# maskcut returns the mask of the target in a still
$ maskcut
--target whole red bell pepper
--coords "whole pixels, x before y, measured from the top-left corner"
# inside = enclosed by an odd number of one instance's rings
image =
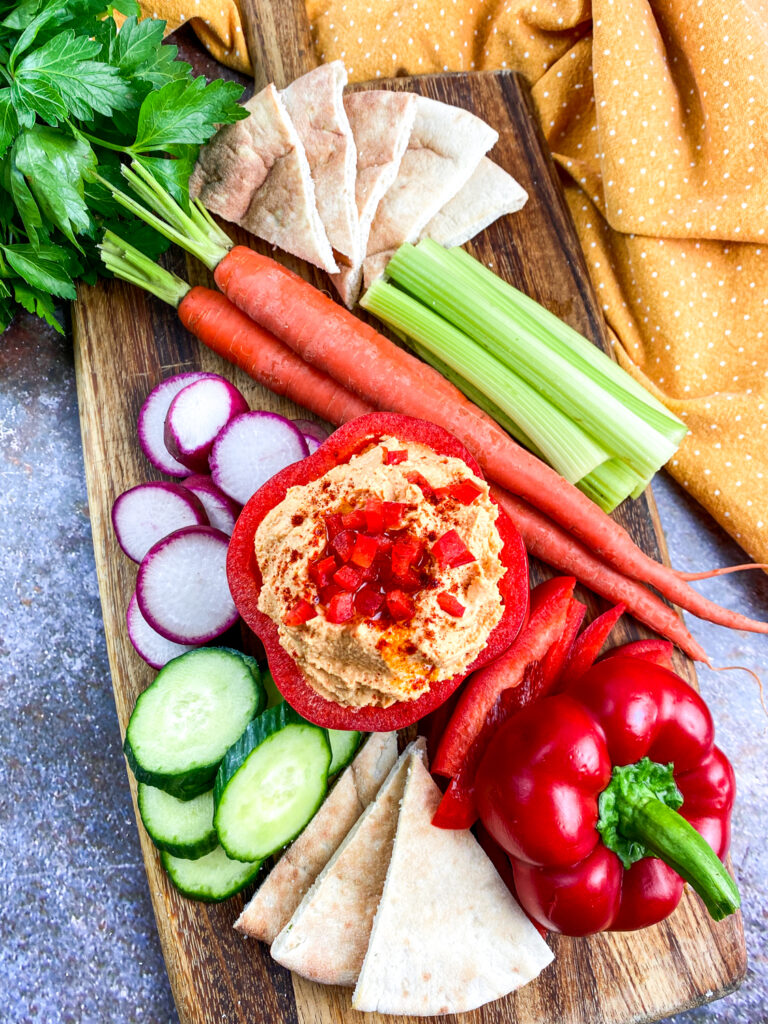
[[[735,781],[730,763],[715,746],[712,718],[702,698],[679,676],[650,662],[618,656],[598,663],[566,689],[518,712],[496,733],[478,766],[475,785],[478,810],[484,826],[511,857],[517,894],[524,909],[544,927],[574,936],[606,930],[632,930],[656,923],[675,910],[687,880],[699,894],[716,921],[739,908],[738,889],[720,861],[727,854]]]
[[[239,515],[230,543],[227,562],[228,581],[238,612],[263,643],[275,683],[286,700],[306,719],[327,728],[369,731],[388,731],[408,726],[444,703],[468,674],[498,657],[515,640],[528,611],[528,562],[521,536],[501,508],[496,523],[503,546],[500,557],[506,571],[498,584],[503,603],[503,617],[490,634],[484,649],[464,673],[434,683],[419,699],[396,702],[389,707],[346,707],[320,696],[307,681],[296,662],[281,645],[277,627],[257,606],[263,580],[254,554],[254,537],[260,524],[269,511],[285,499],[289,487],[308,484],[386,437],[396,438],[404,450],[409,442],[427,446],[438,454],[462,459],[473,474],[482,477],[479,467],[462,443],[442,428],[428,421],[387,413],[374,413],[352,420],[335,431],[312,455],[280,471],[256,492]],[[361,519],[348,531],[357,547],[350,552],[352,564],[364,567],[369,555],[365,548],[370,533],[380,530],[385,509],[375,506],[358,513]],[[439,554],[459,565],[463,552],[450,544],[450,536]],[[409,601],[408,595],[393,590],[403,606]],[[344,622],[343,609],[333,609],[339,612],[336,622]],[[459,500],[472,500],[472,492],[460,495]],[[398,462],[400,449],[392,452]],[[316,614],[310,606],[307,614]]]

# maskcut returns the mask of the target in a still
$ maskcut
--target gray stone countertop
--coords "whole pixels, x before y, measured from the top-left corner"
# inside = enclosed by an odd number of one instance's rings
[[[8,1024],[162,1024],[177,1020],[155,928],[129,795],[112,696],[90,534],[71,345],[30,318],[20,320],[0,341],[0,988],[0,1019]],[[745,673],[700,671],[700,682],[715,717],[719,742],[735,765],[740,790],[733,820],[733,862],[742,893],[750,967],[742,988],[727,998],[675,1018],[676,1024],[709,1021],[750,1024],[768,1021],[768,760],[766,756],[768,726],[755,681]],[[674,566],[690,570],[744,561],[743,553],[680,488],[662,474],[655,490]],[[718,628],[688,617],[689,627],[717,665],[742,665],[765,674],[767,638]],[[697,585],[710,597],[755,617],[768,619],[768,577],[752,571]]]

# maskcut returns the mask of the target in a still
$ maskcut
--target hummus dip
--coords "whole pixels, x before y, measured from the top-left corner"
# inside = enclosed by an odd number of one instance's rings
[[[500,557],[503,544],[495,524],[499,512],[489,497],[488,486],[459,459],[440,455],[425,445],[384,437],[379,443],[306,485],[290,487],[284,500],[266,515],[255,534],[255,554],[263,580],[258,606],[277,626],[280,642],[296,662],[309,684],[323,697],[346,707],[375,706],[386,708],[398,701],[418,699],[433,683],[463,673],[479,655],[504,612],[498,583],[506,571]],[[346,622],[329,621],[309,570],[330,553],[326,516],[362,509],[370,498],[404,504],[396,533],[423,541],[425,551],[421,574],[422,586],[412,594],[411,614],[407,621],[355,614]],[[454,531],[474,558],[466,564],[446,568],[430,551],[448,531]],[[469,480],[478,493],[468,505],[450,496],[430,493]],[[285,625],[296,602],[312,605],[311,618],[297,625]],[[446,594],[457,601],[464,611],[445,611]],[[399,461],[389,463],[393,451]]]

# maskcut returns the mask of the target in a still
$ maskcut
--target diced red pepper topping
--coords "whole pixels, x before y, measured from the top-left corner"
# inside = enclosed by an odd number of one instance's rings
[[[375,496],[366,500],[365,509],[366,529],[369,534],[379,534],[384,530],[383,509],[383,500]]]
[[[406,479],[411,483],[419,487],[425,498],[430,499],[434,494],[434,490],[427,480],[419,472],[415,471],[407,474]]]
[[[465,611],[465,606],[462,605],[455,596],[446,591],[442,591],[437,597],[438,605],[448,614],[458,618],[462,617]]]
[[[362,582],[361,573],[350,565],[345,565],[333,574],[333,581],[344,590],[352,592],[356,591]]]
[[[318,588],[326,587],[331,581],[334,574],[338,568],[338,562],[333,556],[329,556],[318,561],[311,563],[308,570],[308,575]]]
[[[384,604],[384,594],[373,586],[369,585],[364,585],[355,595],[354,599],[355,607],[358,613],[367,618],[371,618],[379,612]]]
[[[413,601],[409,595],[401,590],[391,590],[386,595],[386,602],[387,608],[392,618],[396,621],[405,621],[411,619],[415,612]]]
[[[332,539],[330,545],[344,563],[349,561],[352,555],[355,546],[356,538],[356,534],[350,530],[344,530]]]
[[[432,553],[442,568],[455,568],[475,561],[475,558],[466,546],[455,529],[448,531],[439,538],[432,547]]]
[[[331,514],[324,517],[325,525],[329,540],[333,540],[344,529],[343,522],[343,516],[339,513]]]
[[[350,561],[363,568],[369,567],[373,562],[378,550],[378,542],[376,538],[367,536],[359,533],[356,538]]]
[[[310,603],[303,599],[299,599],[285,615],[283,621],[285,625],[293,627],[301,625],[313,618],[317,616],[317,611]]]
[[[391,560],[392,571],[395,576],[399,577],[405,575],[413,564],[417,562],[423,552],[423,544],[414,538],[401,538],[393,545]]]
[[[409,569],[404,574],[394,577],[393,581],[398,589],[412,593],[422,589],[423,584],[421,579],[413,569]]]
[[[407,507],[406,503],[383,501],[382,513],[384,529],[392,529],[397,528],[400,524]]]
[[[440,501],[444,500],[449,497],[451,497],[451,492],[449,487],[445,486],[446,487],[439,487],[433,489],[434,496]]]
[[[350,620],[354,614],[354,596],[350,593],[338,593],[332,597],[325,610],[325,617],[327,621],[336,624],[344,623]]]
[[[452,483],[447,489],[451,497],[452,497],[461,504],[466,506],[470,505],[483,493],[481,487],[471,480],[467,479]]]
[[[345,529],[350,530],[357,531],[365,529],[366,525],[365,513],[361,510],[357,509],[342,515],[342,522]]]
[[[390,451],[384,447],[384,457],[383,461],[385,465],[393,465],[405,462],[408,458],[408,450],[402,450]]]
[[[328,606],[333,598],[343,592],[341,587],[334,583],[332,583],[327,586],[319,590],[318,594],[321,604],[326,607]]]

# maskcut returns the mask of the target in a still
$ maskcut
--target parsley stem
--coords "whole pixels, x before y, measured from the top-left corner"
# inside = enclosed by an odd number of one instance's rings
[[[79,128],[78,127],[77,133],[93,145],[94,145],[117,152],[132,155],[132,148],[111,143],[93,136]]]

